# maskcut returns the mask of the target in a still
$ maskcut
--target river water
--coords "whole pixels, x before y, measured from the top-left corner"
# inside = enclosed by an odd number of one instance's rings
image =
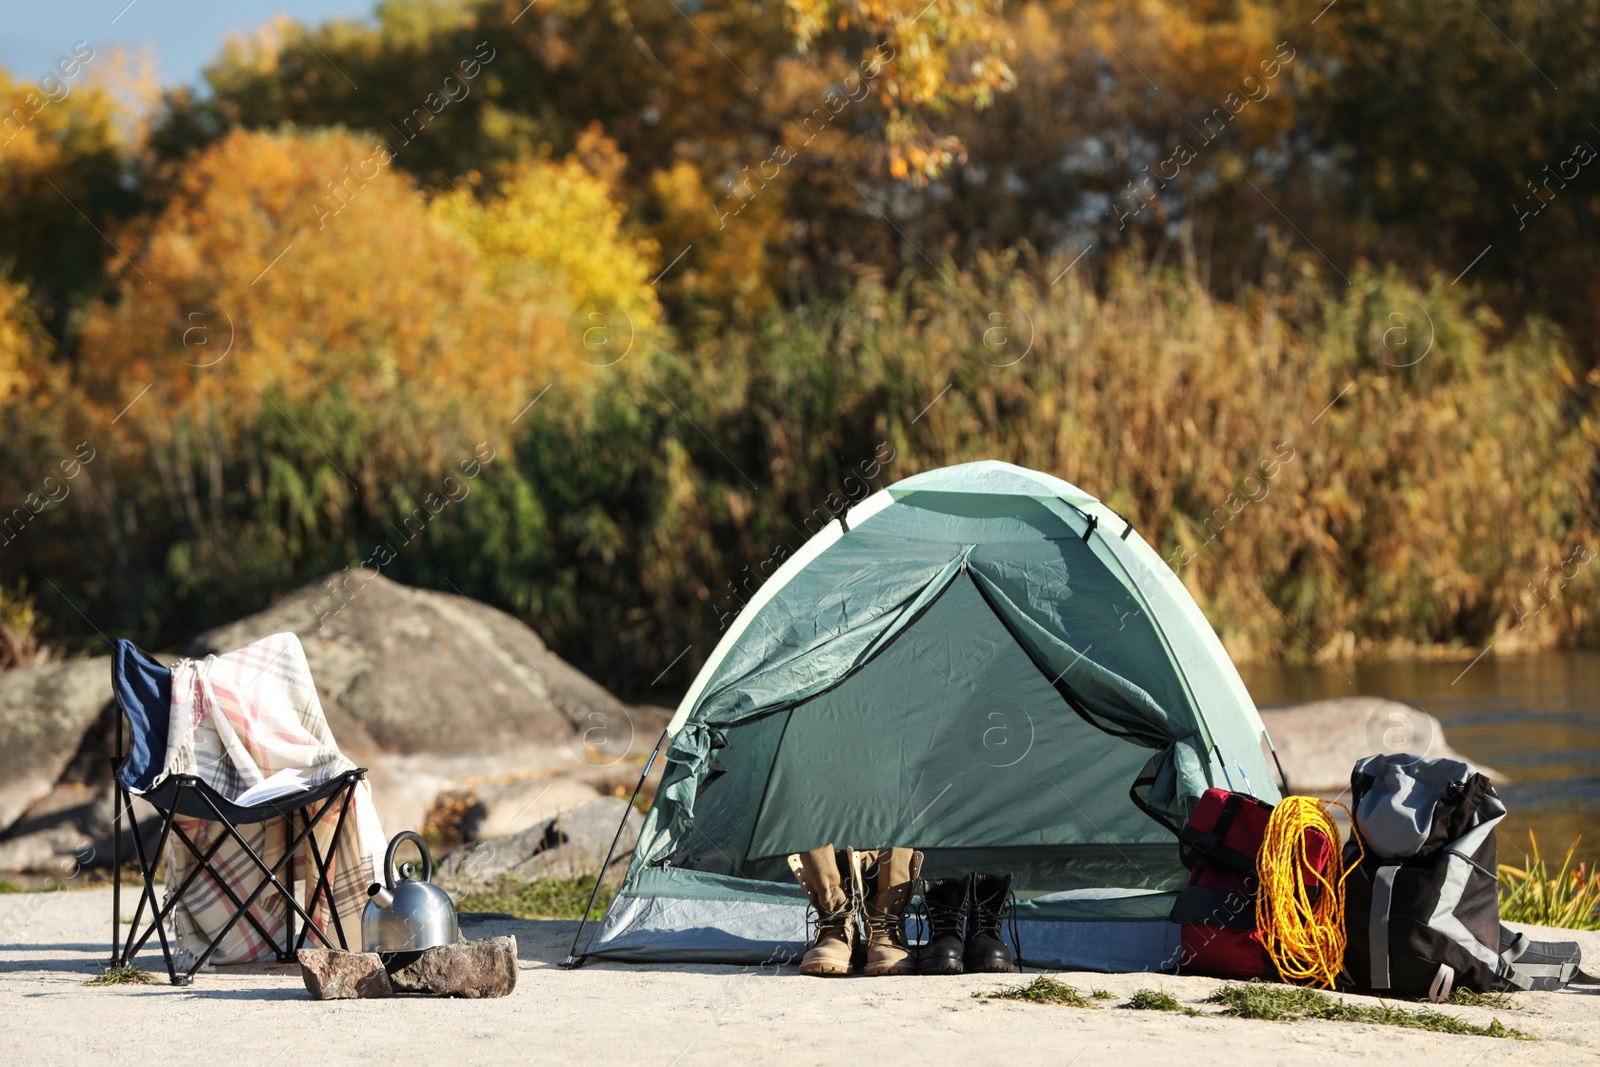
[[[1266,707],[1341,696],[1368,695],[1387,697],[1419,707],[1440,719],[1448,743],[1462,754],[1508,776],[1512,780],[1498,789],[1509,811],[1500,836],[1500,861],[1518,864],[1528,846],[1528,831],[1535,832],[1545,862],[1558,865],[1568,845],[1581,835],[1578,854],[1593,867],[1600,858],[1600,649],[1497,659],[1492,652],[1470,666],[1467,662],[1395,662],[1357,666],[1255,667],[1240,672],[1258,705]]]

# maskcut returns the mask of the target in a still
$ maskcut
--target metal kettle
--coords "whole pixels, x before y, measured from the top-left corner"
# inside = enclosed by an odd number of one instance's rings
[[[369,900],[363,912],[361,925],[363,949],[368,952],[411,952],[454,943],[458,938],[458,922],[454,906],[446,891],[428,881],[433,865],[431,853],[424,839],[416,832],[407,830],[396,834],[389,844],[384,861],[385,883],[375,883],[368,888]],[[404,863],[396,874],[395,858],[399,846],[407,840],[414,842],[422,857],[421,873],[412,863]]]

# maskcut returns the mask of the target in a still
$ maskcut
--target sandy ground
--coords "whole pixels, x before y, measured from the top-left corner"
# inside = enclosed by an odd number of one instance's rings
[[[188,989],[161,985],[90,988],[83,985],[108,953],[110,891],[91,888],[61,893],[0,896],[0,1064],[109,1062],[214,1065],[447,1063],[836,1064],[849,1059],[881,1065],[920,1064],[1255,1064],[1438,1063],[1464,1067],[1510,1063],[1600,1063],[1600,985],[1513,997],[1517,1009],[1446,1008],[1478,1024],[1496,1017],[1539,1041],[1495,1040],[1345,1023],[1275,1023],[985,1001],[969,994],[1007,984],[1005,977],[812,979],[788,970],[590,964],[574,972],[559,968],[576,926],[570,922],[488,922],[469,925],[467,936],[515,933],[522,961],[517,990],[504,1000],[454,1001],[410,997],[375,1001],[314,1002],[305,992],[296,968],[275,966],[202,972]],[[1218,982],[1192,977],[1076,974],[1063,980],[1124,995],[1142,987],[1157,987],[1197,1008]],[[141,957],[147,969],[160,969],[158,954]]]

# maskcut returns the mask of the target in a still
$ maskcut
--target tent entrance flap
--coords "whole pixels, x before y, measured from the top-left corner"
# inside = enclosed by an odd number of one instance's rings
[[[1019,891],[1043,892],[1104,885],[1167,889],[1181,877],[1169,832],[1128,802],[1128,789],[1151,756],[1151,750],[1096,728],[1070,709],[971,582],[959,577],[897,638],[836,686],[788,710],[723,728],[713,766],[695,800],[695,826],[673,863],[752,878],[786,879],[785,856],[829,841],[859,845],[912,844],[928,853],[929,876],[960,873],[978,862],[1015,871]]]

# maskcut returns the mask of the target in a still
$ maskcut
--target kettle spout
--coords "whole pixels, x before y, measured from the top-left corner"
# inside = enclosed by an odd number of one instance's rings
[[[370,901],[380,908],[387,909],[393,904],[394,898],[393,892],[382,883],[373,883],[368,890]]]

